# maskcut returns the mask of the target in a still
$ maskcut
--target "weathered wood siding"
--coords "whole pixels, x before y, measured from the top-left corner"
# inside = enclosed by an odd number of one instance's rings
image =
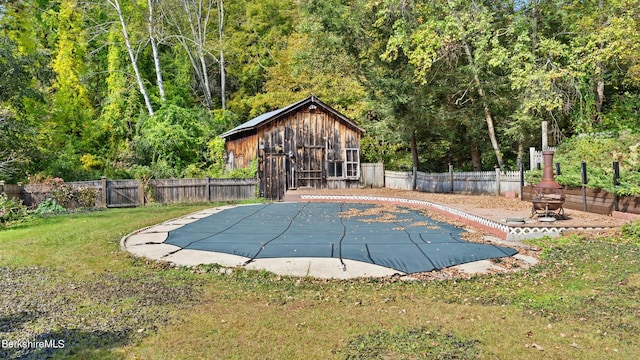
[[[246,137],[227,140],[225,145],[228,158],[228,170],[232,170],[236,168],[248,168],[251,161],[257,157],[258,151],[258,137],[256,133],[251,133],[249,134],[245,134]]]
[[[208,201],[206,190],[208,184],[207,179],[163,179],[159,180],[151,180],[149,184],[152,191],[154,200],[160,203],[191,202],[201,202]]]
[[[144,189],[138,180],[108,180],[106,183],[106,206],[111,208],[122,207],[134,207],[140,205],[144,205],[145,202],[144,197]]]

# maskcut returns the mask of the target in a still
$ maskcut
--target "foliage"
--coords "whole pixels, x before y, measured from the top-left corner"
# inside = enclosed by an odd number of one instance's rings
[[[18,182],[35,173],[75,180],[126,176],[145,166],[157,177],[204,176],[223,173],[221,163],[210,156],[209,140],[243,121],[314,94],[366,129],[362,153],[364,161],[383,161],[389,169],[417,168],[428,171],[442,171],[450,163],[458,169],[492,169],[502,156],[505,168],[515,168],[526,148],[540,143],[540,122],[547,119],[567,137],[580,132],[611,131],[616,135],[639,130],[640,40],[634,2],[625,0],[580,1],[482,2],[467,0],[421,2],[356,0],[269,0],[207,1],[200,10],[182,1],[118,2],[128,30],[129,50],[118,15],[109,2],[64,0],[27,0],[2,3],[0,22],[0,73],[5,74],[0,80],[0,162],[12,159],[2,177]],[[629,193],[637,179],[628,174],[620,193]],[[146,87],[150,100],[143,99],[141,87]],[[131,64],[137,65],[137,76],[131,75]],[[228,109],[223,109],[222,98],[228,98]],[[152,117],[146,109],[156,109]]]
[[[67,209],[60,205],[52,198],[48,198],[39,204],[34,212],[34,214],[38,215],[54,213],[60,213],[66,211]]]
[[[573,186],[582,186],[582,161],[587,164],[587,187],[605,190],[622,196],[629,195],[640,195],[640,135],[626,132],[615,137],[610,133],[602,133],[578,136],[565,140],[559,147],[554,157],[554,163],[559,163],[561,168],[561,174],[556,176],[556,180],[560,185]],[[542,171],[537,170],[527,172],[526,179],[529,184],[537,184],[541,179]],[[619,185],[613,186],[613,161],[619,162],[620,170]]]
[[[153,169],[148,166],[142,166],[138,165],[134,167],[133,172],[135,179],[139,180],[143,186],[144,190],[145,203],[151,203],[155,202],[154,196],[153,194],[153,190],[150,184],[151,179],[155,178],[155,174]]]
[[[229,172],[224,175],[225,178],[242,178],[246,179],[251,178],[255,178],[257,174],[258,167],[258,163],[259,163],[258,159],[253,159],[250,164],[248,168],[239,168],[232,170],[234,171]]]
[[[581,186],[581,162],[587,162],[587,187],[603,189],[621,195],[640,194],[640,136],[628,132],[616,137],[612,137],[605,134],[597,134],[574,137],[562,143],[553,161],[560,162],[562,174],[556,179],[561,185],[576,186]],[[616,160],[620,165],[620,186],[613,187],[613,169],[612,164]]]
[[[613,131],[616,133],[623,133],[627,132],[638,133],[640,130],[640,94],[636,93],[625,92],[614,96],[611,102],[611,111],[603,115],[602,129]]]
[[[83,208],[93,208],[99,195],[97,190],[95,188],[87,186],[82,186],[75,188],[69,184],[65,183],[63,179],[59,178],[47,178],[43,179],[34,179],[34,181],[51,187],[48,193],[48,197],[43,203],[39,204],[38,209],[43,206],[42,211],[48,212],[52,209],[56,211],[60,208],[65,209],[74,209],[78,207]]]
[[[25,109],[25,102],[36,99],[41,101],[41,94],[31,81],[32,76],[40,75],[44,82],[47,77],[43,74],[37,74],[36,65],[39,59],[38,55],[23,54],[18,51],[19,45],[8,38],[3,35],[0,39],[0,73],[4,75],[0,78],[0,179],[18,181],[24,178],[26,174],[39,156],[36,143],[34,139],[37,135],[36,129],[27,121],[20,116]]]
[[[399,150],[404,150],[404,145],[400,143],[391,143],[385,140],[384,138],[380,139],[367,134],[362,137],[360,145],[361,153],[361,160],[364,162],[368,162],[372,163],[381,162],[390,170],[399,170],[389,165],[396,162],[395,159],[397,158]]]
[[[635,221],[633,222],[629,222],[621,227],[621,233],[623,238],[636,244],[636,245],[640,245],[640,221]]]
[[[205,134],[208,124],[211,120],[207,115],[173,105],[167,105],[156,112],[154,116],[146,119],[141,123],[139,133],[133,140],[133,151],[137,164],[150,166],[153,170],[154,176],[158,178],[177,177],[182,170],[189,164],[199,161],[204,147]]]
[[[78,205],[82,208],[91,208],[95,207],[96,200],[97,200],[99,195],[97,189],[93,187],[85,186],[79,186],[75,191],[75,198],[77,199]]]
[[[49,196],[58,204],[68,209],[72,204],[73,199],[74,201],[74,192],[73,188],[69,185],[62,182],[58,183],[57,182],[49,192]]]
[[[222,176],[225,170],[226,165],[224,160],[225,150],[225,143],[224,139],[216,137],[211,139],[207,144],[207,159],[211,164],[209,168],[208,173],[213,177],[217,177]]]
[[[13,225],[24,222],[28,219],[29,215],[27,207],[23,204],[21,200],[17,199],[9,199],[6,194],[0,194],[0,228],[4,228]]]

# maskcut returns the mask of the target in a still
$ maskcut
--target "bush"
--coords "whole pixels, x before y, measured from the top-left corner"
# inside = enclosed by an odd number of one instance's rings
[[[239,168],[232,170],[234,171],[229,172],[224,175],[225,178],[255,178],[257,174],[258,168],[258,161],[259,160],[255,159],[251,161],[249,168]]]
[[[40,184],[52,186],[48,193],[48,197],[45,201],[49,200],[47,204],[39,204],[38,207],[43,206],[43,209],[56,208],[57,205],[65,210],[70,209],[74,209],[79,207],[84,208],[93,208],[99,196],[98,190],[92,187],[86,186],[75,188],[70,185],[65,183],[63,179],[59,178],[35,178]],[[51,203],[54,202],[56,206]]]
[[[90,187],[82,186],[84,187],[80,187],[74,191],[76,200],[77,200],[79,206],[83,208],[91,208],[95,207],[95,204],[99,194],[96,188]]]
[[[10,199],[4,194],[0,194],[0,227],[3,228],[13,224],[23,222],[27,220],[29,216],[29,213],[26,206],[22,204],[22,201],[18,199]]]
[[[606,133],[583,135],[566,140],[559,146],[554,158],[554,163],[560,163],[561,169],[561,175],[556,176],[556,181],[561,185],[578,187],[582,185],[581,164],[584,160],[587,165],[587,187],[604,190],[619,195],[640,195],[640,135],[627,133],[616,136]],[[535,170],[527,172],[525,178],[528,184],[535,184],[540,182],[542,171]],[[614,186],[613,182],[613,161],[618,161],[620,165],[620,185]]]
[[[71,204],[74,199],[74,193],[73,188],[69,185],[65,184],[61,182],[62,183],[56,183],[50,191],[49,196],[57,203],[66,208],[69,208]]]
[[[66,211],[66,208],[58,204],[55,200],[51,198],[47,198],[46,200],[40,203],[34,213],[37,215],[39,215],[51,213],[58,213]]]
[[[627,223],[621,227],[622,236],[624,239],[628,239],[636,242],[640,242],[640,219],[639,221],[631,222]]]

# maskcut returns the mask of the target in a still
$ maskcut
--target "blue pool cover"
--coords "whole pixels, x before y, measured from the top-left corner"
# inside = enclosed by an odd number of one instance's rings
[[[511,256],[517,253],[515,249],[464,241],[459,238],[464,230],[447,223],[433,220],[420,211],[404,207],[351,203],[328,203],[311,202],[307,203],[275,203],[232,207],[169,232],[165,243],[188,249],[228,253],[254,259],[266,258],[313,257],[348,259],[370,263],[398,270],[407,273],[427,272],[474,261]]]

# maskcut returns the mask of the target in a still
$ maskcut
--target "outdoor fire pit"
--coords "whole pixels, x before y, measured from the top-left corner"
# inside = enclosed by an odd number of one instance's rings
[[[543,174],[541,182],[534,186],[531,191],[532,211],[531,217],[537,215],[541,218],[564,219],[564,211],[562,206],[565,200],[565,196],[560,186],[554,179],[553,166],[553,151],[543,151]]]

